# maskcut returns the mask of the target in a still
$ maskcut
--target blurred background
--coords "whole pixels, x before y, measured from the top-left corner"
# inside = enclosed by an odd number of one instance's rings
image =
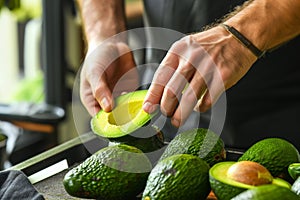
[[[75,0],[0,0],[0,93],[0,150],[1,154],[0,169],[5,169],[66,141],[78,136],[84,128],[80,129],[74,122],[72,111],[76,105],[72,96],[73,84],[85,54],[85,44],[81,26],[80,14]],[[142,17],[143,8],[141,0],[126,0],[126,11],[129,29],[143,26]],[[79,126],[88,126],[89,116],[83,111],[83,122]],[[77,98],[78,103],[80,108],[80,103]]]

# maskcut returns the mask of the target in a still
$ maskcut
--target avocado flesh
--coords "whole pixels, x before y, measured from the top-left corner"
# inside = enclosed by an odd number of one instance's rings
[[[143,102],[145,97],[147,93],[147,90],[139,90],[122,95],[116,98],[115,102],[116,106],[111,112],[106,112],[102,110],[93,117],[91,121],[91,127],[94,133],[95,133],[106,138],[116,138],[124,136],[129,134],[141,127],[150,121],[155,114],[156,113],[150,114],[146,113],[142,108]]]
[[[226,152],[224,147],[224,143],[220,137],[215,133],[209,129],[201,128],[197,128],[195,129],[187,130],[175,136],[175,137],[168,145],[165,150],[160,159],[161,160],[167,157],[177,154],[191,154],[199,157],[206,161],[211,167],[218,162],[225,160],[226,156]]]
[[[66,191],[72,196],[84,198],[95,198],[103,200],[106,199],[114,200],[133,199],[143,190],[147,180],[147,178],[152,168],[151,164],[147,157],[138,149],[128,145],[122,144],[120,145],[116,145],[103,148],[88,158],[83,162],[69,171],[65,176],[63,180],[63,184]]]
[[[259,186],[255,186],[242,183],[236,181],[228,178],[227,176],[227,172],[230,167],[237,162],[231,161],[227,161],[225,162],[221,162],[214,165],[209,171],[209,176],[211,187],[218,200],[229,200],[235,196],[248,189],[254,188]],[[284,180],[279,178],[273,178],[273,180],[271,184],[274,184],[283,187],[290,188],[290,184]]]
[[[258,186],[254,188],[247,190],[243,192],[231,199],[232,200],[281,200],[285,199],[290,200],[299,200],[300,198],[294,192],[287,188],[278,186],[273,184],[268,184],[270,185],[264,185]]]

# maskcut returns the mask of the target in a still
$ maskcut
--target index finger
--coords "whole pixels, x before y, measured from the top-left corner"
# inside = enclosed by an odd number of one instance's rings
[[[168,52],[166,56],[161,63],[154,75],[153,79],[143,103],[143,110],[148,113],[152,113],[157,109],[157,105],[160,104],[160,103],[163,93],[165,87],[174,73],[178,65],[178,59],[176,55],[172,53]]]

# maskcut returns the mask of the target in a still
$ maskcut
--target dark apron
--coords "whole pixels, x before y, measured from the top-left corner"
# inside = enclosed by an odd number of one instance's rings
[[[287,139],[300,149],[300,119],[299,115],[300,111],[300,60],[299,52],[300,42],[300,37],[298,37],[284,45],[257,61],[246,75],[233,87],[226,92],[227,107],[225,124],[223,129],[221,135],[227,146],[241,148],[247,148],[255,142],[266,137],[279,137]],[[184,33],[190,33],[201,30],[205,26],[215,21],[233,9],[236,5],[240,5],[244,1],[236,0],[144,0],[145,13],[144,16],[145,26],[154,27],[162,27],[178,31]],[[165,51],[150,48],[146,48],[146,63],[159,63],[165,55]],[[157,41],[156,37],[168,37],[168,35],[156,35],[149,30],[146,34],[149,46]],[[209,122],[201,119],[198,126],[206,126]],[[156,67],[153,67],[148,74],[154,73]],[[206,119],[209,112],[201,115]],[[180,34],[177,38],[170,39],[175,41],[180,38]]]

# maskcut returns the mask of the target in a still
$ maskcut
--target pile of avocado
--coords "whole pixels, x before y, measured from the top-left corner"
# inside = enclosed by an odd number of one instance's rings
[[[122,95],[116,99],[116,105],[112,112],[101,111],[91,119],[91,127],[94,133],[109,140],[109,146],[103,148],[69,171],[65,176],[63,182],[65,190],[72,196],[83,198],[90,198],[104,200],[133,200],[137,199],[148,200],[206,200],[208,196],[220,200],[251,200],[300,199],[300,157],[297,149],[288,141],[278,138],[269,138],[259,141],[253,145],[236,161],[226,161],[225,145],[220,136],[208,129],[202,128],[191,129],[178,134],[167,146],[164,142],[163,133],[152,125],[151,121],[156,113],[150,115],[142,110],[142,104],[146,94],[147,90],[141,90]],[[157,160],[153,161],[149,155],[157,151],[162,152]]]
[[[281,200],[285,199],[294,200],[299,200],[300,198],[291,188],[291,177],[289,174],[289,167],[291,164],[299,162],[300,158],[298,150],[289,141],[279,138],[267,138],[257,142],[253,145],[236,161],[228,161],[217,163],[210,169],[209,174],[211,188],[218,200],[265,200],[269,199],[276,200]]]

